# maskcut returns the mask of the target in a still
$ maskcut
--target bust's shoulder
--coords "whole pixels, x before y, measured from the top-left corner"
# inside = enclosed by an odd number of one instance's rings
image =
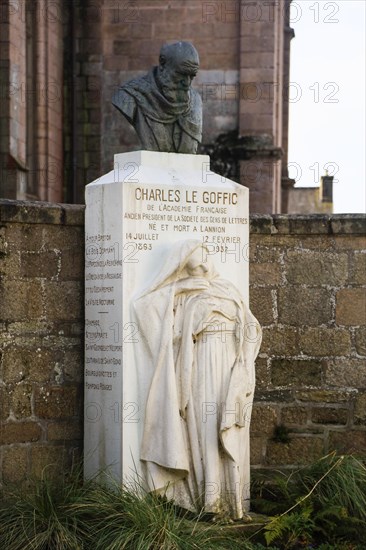
[[[134,118],[136,109],[136,100],[128,91],[124,86],[122,86],[116,90],[112,97],[112,103],[118,110],[122,112],[131,123]]]

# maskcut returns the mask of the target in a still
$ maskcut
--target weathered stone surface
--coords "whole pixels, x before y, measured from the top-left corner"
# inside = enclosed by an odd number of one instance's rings
[[[78,403],[77,387],[73,386],[56,387],[54,386],[44,386],[36,389],[35,396],[35,413],[38,418],[55,419],[77,416],[76,415],[79,411],[80,403]]]
[[[277,422],[278,415],[277,411],[274,407],[266,405],[267,406],[256,404],[253,408],[251,422],[251,433],[254,435],[272,434]]]
[[[83,364],[83,353],[80,348],[80,345],[79,348],[74,350],[65,351],[62,364],[64,380],[67,382],[83,382],[83,373],[81,369],[80,370],[80,365]]]
[[[42,302],[41,298],[42,294],[41,284],[37,281],[31,281],[27,282],[18,280],[6,280],[0,282],[0,302],[2,305],[1,316],[2,320],[11,321],[31,319],[38,319],[42,314]]]
[[[322,438],[310,436],[308,437],[292,437],[290,443],[280,443],[272,441],[269,441],[267,447],[267,463],[271,465],[287,465],[294,464],[292,465],[310,463],[321,457],[324,453],[324,443]]]
[[[271,378],[273,386],[301,387],[304,386],[319,386],[321,383],[323,365],[321,361],[296,359],[273,359],[271,365]]]
[[[8,245],[8,252],[26,251],[27,252],[38,251],[42,250],[42,246],[44,240],[43,236],[45,231],[44,226],[35,224],[31,225],[23,224],[16,224],[7,225],[6,238]]]
[[[332,251],[334,247],[334,238],[330,235],[310,235],[309,236],[303,235],[299,236],[298,249],[308,250],[313,251],[313,250],[318,251]]]
[[[351,233],[346,235],[339,234],[335,236],[334,241],[334,245],[336,249],[341,250],[351,250],[352,252],[358,250],[363,252],[366,248],[366,237],[363,235],[356,235]]]
[[[355,344],[356,350],[359,355],[366,355],[366,327],[361,327],[356,329],[355,330]]]
[[[83,291],[81,283],[77,281],[70,281],[60,282],[56,281],[54,282],[46,282],[44,290],[45,295],[46,311],[47,317],[57,320],[67,320],[80,319],[83,314]]]
[[[21,263],[20,272],[22,277],[27,278],[47,278],[49,279],[57,276],[59,268],[60,257],[55,251],[46,251],[28,252],[23,251],[21,255]]]
[[[366,256],[365,252],[360,254],[355,254],[354,257],[354,265],[353,270],[354,268],[353,276],[352,280],[349,282],[353,282],[357,284],[365,285],[366,283]]]
[[[260,263],[270,263],[274,262],[279,263],[281,259],[282,255],[281,251],[279,249],[260,246],[260,240],[259,243],[257,247],[256,248],[256,253],[255,260]]]
[[[336,356],[349,355],[351,352],[351,336],[348,330],[344,329],[327,329],[318,327],[316,328],[311,328],[301,329],[299,333],[299,352],[312,356]]]
[[[62,252],[60,262],[60,271],[58,275],[60,280],[76,280],[78,281],[82,279],[84,275],[84,259],[80,252],[80,247],[84,245],[80,241],[79,245],[72,248],[62,249]]]
[[[292,284],[304,284],[314,286],[324,285],[335,286],[341,286],[347,281],[348,273],[348,257],[345,253],[336,254],[323,251],[323,252],[312,251],[308,253],[300,249],[295,251],[289,251],[287,255],[288,263],[286,273],[287,281]]]
[[[268,364],[268,359],[259,357],[258,356],[255,362],[256,384],[256,389],[264,389],[268,387],[271,383],[270,378],[270,368]]]
[[[0,204],[0,222],[14,222],[26,224],[56,224],[61,223],[62,215],[62,209],[61,205],[50,203],[40,202],[2,200]]]
[[[2,471],[4,483],[9,484],[17,484],[26,479],[27,469],[28,449],[23,446],[14,446],[3,451],[3,458]]]
[[[38,441],[41,437],[42,433],[41,427],[37,423],[33,422],[10,422],[2,424],[0,431],[0,445],[6,445],[14,443],[21,443]]]
[[[8,392],[6,387],[1,387],[0,385],[0,421],[3,421],[7,419],[9,415],[10,411],[9,402],[9,397]],[[1,374],[1,369],[0,372]]]
[[[278,312],[279,322],[297,326],[305,325],[315,326],[330,322],[332,318],[331,291],[321,288],[299,288],[295,286],[289,286],[278,290]]]
[[[291,390],[270,390],[264,391],[260,390],[256,390],[255,395],[255,402],[266,402],[270,403],[283,402],[290,402],[294,400],[293,393]]]
[[[51,351],[39,348],[34,350],[25,348],[10,347],[4,351],[3,368],[3,376],[5,382],[19,382],[26,379],[29,381],[40,382],[46,382],[52,378],[53,366],[55,362]]]
[[[343,387],[366,388],[366,364],[365,360],[348,358],[346,359],[341,359],[333,361],[327,361],[327,364],[325,372],[325,380],[328,385]]]
[[[308,415],[308,409],[304,407],[299,406],[293,407],[283,407],[281,410],[281,424],[285,425],[304,425],[307,423]]]
[[[65,474],[70,468],[71,462],[71,458],[64,445],[55,446],[43,445],[33,445],[30,452],[31,464],[30,474],[33,478],[38,479],[44,478],[46,474],[48,479],[64,478]]]
[[[263,463],[264,453],[264,438],[260,437],[252,436],[251,434],[250,441],[250,461],[251,465],[259,465]]]
[[[333,215],[330,219],[332,233],[337,234],[344,234],[344,233],[365,235],[366,229],[366,218],[364,214],[336,214],[338,215]]]
[[[366,392],[360,392],[356,397],[355,401],[354,416],[354,421],[356,425],[359,425],[366,426]]]
[[[331,431],[329,435],[329,451],[335,450],[342,453],[366,453],[366,431],[346,430],[348,431],[342,430],[344,431]]]
[[[336,321],[338,325],[344,325],[349,326],[353,325],[357,326],[366,324],[366,288],[346,288],[338,291],[336,295]]]
[[[250,281],[252,285],[260,285],[273,286],[280,285],[282,277],[281,272],[281,265],[277,263],[250,263]]]
[[[18,384],[10,390],[10,407],[14,415],[18,419],[31,417],[32,413],[32,385],[25,382],[23,382]]]
[[[263,337],[260,352],[268,354],[270,356],[297,355],[298,346],[297,341],[297,336],[298,330],[291,327],[286,327],[286,328],[275,326],[267,327],[263,327]]]
[[[250,291],[250,308],[253,313],[258,320],[261,325],[267,325],[273,323],[274,319],[273,302],[271,291],[270,289],[252,288]]]
[[[348,421],[349,415],[349,410],[347,409],[337,408],[324,407],[320,408],[313,408],[312,410],[311,419],[313,423],[320,424],[346,425]]]
[[[317,390],[295,391],[295,398],[300,401],[305,402],[315,402],[322,403],[320,402],[331,403],[339,403],[348,402],[353,399],[355,395],[355,391],[344,391],[340,390]]]
[[[66,421],[56,423],[56,422],[49,423],[47,431],[47,437],[48,441],[59,441],[61,442],[65,440],[78,440],[82,438],[82,424],[80,419],[75,421]]]

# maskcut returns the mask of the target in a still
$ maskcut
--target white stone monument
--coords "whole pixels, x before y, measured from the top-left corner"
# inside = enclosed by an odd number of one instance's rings
[[[192,510],[227,514],[235,518],[241,518],[249,506],[249,423],[254,390],[254,360],[258,352],[261,335],[259,325],[248,309],[249,228],[247,188],[211,172],[207,156],[140,151],[115,155],[114,170],[86,187],[86,257],[85,282],[86,318],[85,345],[85,477],[108,474],[125,483],[137,482],[148,490],[159,491],[183,507]]]

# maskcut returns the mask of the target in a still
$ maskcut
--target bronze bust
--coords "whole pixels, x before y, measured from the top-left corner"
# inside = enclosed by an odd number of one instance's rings
[[[112,99],[112,103],[126,118],[135,129],[141,142],[142,149],[154,151],[195,154],[202,137],[202,101],[198,92],[191,87],[192,80],[196,76],[199,66],[199,56],[193,45],[187,42],[178,42],[173,44],[166,44],[162,46],[159,58],[159,65],[153,68],[145,75],[127,82],[118,89]]]

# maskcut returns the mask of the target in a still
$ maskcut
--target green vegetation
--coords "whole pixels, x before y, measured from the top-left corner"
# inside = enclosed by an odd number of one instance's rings
[[[145,493],[138,487],[127,490],[109,482],[107,486],[90,482],[82,483],[80,473],[74,473],[60,485],[46,478],[30,485],[24,492],[3,500],[0,506],[0,548],[6,550],[224,550],[300,549],[305,548],[321,550],[361,550],[366,547],[363,538],[366,531],[366,467],[356,457],[331,454],[311,465],[288,475],[280,474],[267,479],[262,475],[253,480],[253,511],[271,515],[270,520],[254,534],[248,534],[241,522],[230,523],[208,521],[207,516],[198,518],[177,508],[163,498]]]

